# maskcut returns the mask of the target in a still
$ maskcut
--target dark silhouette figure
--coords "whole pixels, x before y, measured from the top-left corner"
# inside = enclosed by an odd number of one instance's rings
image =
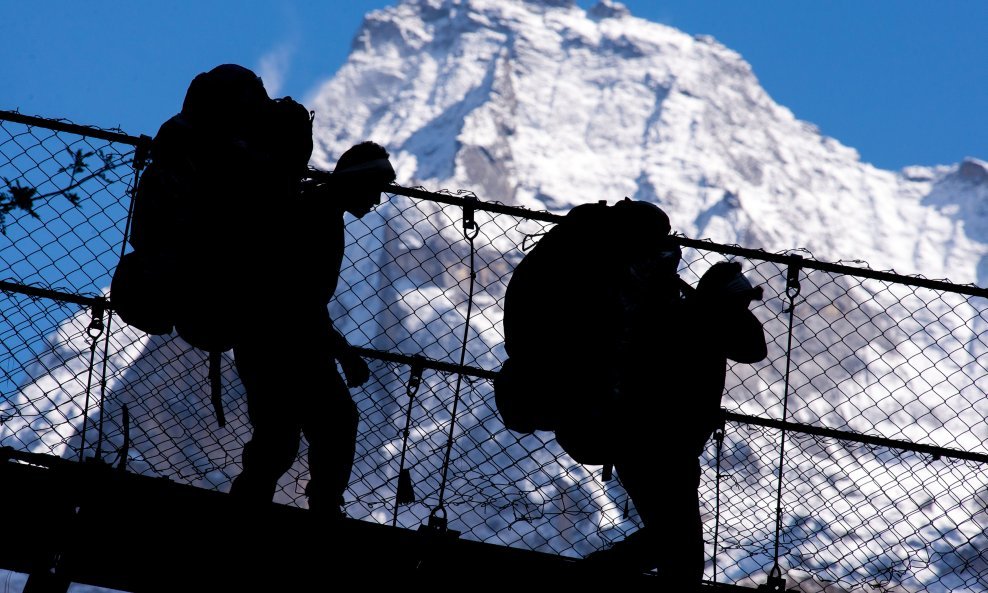
[[[306,489],[310,507],[338,515],[352,466],[358,417],[347,388],[362,385],[369,377],[367,366],[333,327],[327,307],[337,285],[344,248],[344,212],[360,218],[380,202],[382,188],[395,179],[385,148],[367,141],[343,153],[334,172],[313,181],[307,165],[312,151],[312,115],[292,98],[270,99],[260,78],[242,66],[227,63],[194,77],[180,113],[164,123],[151,145],[151,161],[137,193],[130,243],[135,249],[119,267],[114,279],[114,301],[125,321],[153,334],[175,331],[193,346],[213,353],[212,360],[231,347],[247,395],[248,415],[254,431],[243,452],[243,469],[233,482],[231,493],[248,502],[271,502],[279,479],[296,459],[302,434],[308,440],[310,480]],[[346,384],[336,368],[338,360],[347,378]],[[214,389],[214,406],[220,401]]]
[[[554,430],[557,442],[576,462],[615,469],[640,515],[645,527],[606,551],[593,554],[586,566],[594,572],[636,574],[659,567],[664,583],[687,591],[699,585],[704,563],[698,496],[700,453],[717,424],[728,359],[749,363],[764,359],[766,348],[763,330],[747,306],[762,293],[742,276],[740,263],[721,262],[711,267],[695,289],[678,278],[681,250],[671,236],[668,216],[653,204],[625,199],[609,207],[604,203],[579,205],[543,237],[516,267],[505,295],[505,350],[509,357],[494,379],[495,400],[505,427],[520,432]]]
[[[640,514],[644,527],[613,547],[591,555],[589,560],[603,567],[642,570],[658,568],[664,584],[672,590],[695,590],[701,581],[704,559],[698,492],[700,477],[699,456],[720,422],[720,402],[724,389],[728,359],[749,364],[765,359],[767,352],[763,326],[748,309],[751,300],[761,300],[762,288],[752,286],[742,274],[738,262],[718,262],[703,275],[695,291],[689,291],[670,312],[655,308],[644,317],[635,340],[639,344],[624,380],[629,406],[613,460],[618,476]]]
[[[558,441],[576,461],[593,465],[612,461],[609,450],[613,438],[606,435],[620,420],[609,417],[622,398],[622,371],[638,345],[632,331],[642,323],[644,313],[657,307],[664,311],[679,301],[679,279],[675,272],[681,256],[679,248],[669,237],[669,217],[653,204],[625,199],[609,207],[605,202],[577,206],[550,230],[515,268],[505,294],[504,315],[505,350],[509,357],[494,379],[496,405],[506,428],[523,433],[539,430],[554,430]]]
[[[276,151],[268,138],[275,103],[269,99],[260,79],[251,70],[228,63],[195,77],[188,89],[181,112],[162,124],[150,147],[151,162],[142,176],[135,201],[130,243],[135,248],[117,267],[112,288],[114,304],[124,321],[152,334],[169,334],[173,328],[192,345],[214,353],[229,350],[237,338],[248,303],[242,296],[253,282],[250,275],[251,241],[263,228],[263,212],[278,209],[290,193],[291,176],[286,154]],[[309,152],[301,159],[296,157],[294,167],[299,178],[304,173]],[[311,151],[311,134],[309,130],[307,151]]]
[[[278,270],[281,284],[276,292],[266,295],[261,318],[234,348],[236,364],[247,393],[249,417],[253,426],[252,440],[245,446],[242,473],[235,479],[230,493],[256,501],[271,501],[277,482],[294,462],[303,433],[307,441],[310,478],[306,490],[310,509],[325,512],[328,516],[339,515],[352,466],[359,415],[347,388],[361,385],[369,378],[368,367],[333,326],[326,307],[337,285],[344,248],[344,215],[345,211],[360,219],[381,201],[381,187],[395,178],[385,148],[367,141],[352,147],[340,157],[334,174],[320,182],[304,183],[299,199],[293,204],[291,220],[275,238],[278,243],[262,261]],[[338,360],[347,379],[345,384],[335,366]]]

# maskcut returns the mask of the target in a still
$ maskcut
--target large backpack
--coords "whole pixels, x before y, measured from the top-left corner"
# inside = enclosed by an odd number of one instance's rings
[[[115,272],[111,289],[112,305],[124,321],[150,334],[168,334],[174,330],[192,346],[215,353],[231,349],[247,326],[247,312],[262,289],[252,270],[267,237],[275,235],[278,215],[291,209],[282,202],[295,196],[312,150],[310,113],[290,98],[269,100],[261,82],[250,70],[234,65],[223,65],[196,77],[189,88],[181,113],[165,122],[152,142],[150,164],[142,175],[135,197],[129,244],[135,249],[123,257]]]
[[[644,322],[654,325],[656,312],[674,318],[682,301],[677,270],[682,252],[669,235],[670,227],[666,213],[650,203],[625,199],[610,207],[603,203],[578,205],[544,236],[515,268],[506,290],[504,314],[505,347],[508,358],[494,379],[495,403],[506,427],[517,432],[554,431],[560,444],[578,463],[601,464],[613,460],[612,448],[617,442],[621,416],[633,405],[623,383],[629,365],[636,365],[642,341],[653,337],[640,335]]]
[[[246,68],[227,63],[197,76],[190,85],[181,112],[163,124],[151,144],[151,162],[142,175],[134,199],[129,242],[134,249],[119,261],[111,283],[111,303],[124,322],[153,335],[176,333],[193,346],[208,351],[212,403],[220,426],[226,425],[221,402],[220,353],[231,349],[249,329],[249,312],[256,308],[264,291],[256,272],[266,244],[279,244],[278,232],[289,225],[280,224],[279,215],[293,211],[287,202],[296,197],[312,151],[311,116],[304,107],[289,98],[270,100],[259,77]]]

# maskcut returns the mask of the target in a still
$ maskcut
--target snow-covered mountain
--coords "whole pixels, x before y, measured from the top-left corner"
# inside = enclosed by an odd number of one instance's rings
[[[399,181],[431,188],[467,188],[485,199],[560,212],[580,203],[629,197],[655,202],[669,213],[674,228],[687,236],[775,251],[803,246],[822,260],[867,260],[873,267],[967,283],[988,284],[988,177],[988,164],[972,158],[958,165],[885,171],[860,161],[856,151],[823,134],[768,97],[745,59],[708,36],[696,36],[630,15],[622,5],[605,0],[587,12],[567,1],[415,0],[369,14],[354,41],[350,60],[308,101],[318,119],[316,163],[328,168],[349,145],[369,137],[395,152]]]
[[[770,251],[805,248],[821,261],[863,260],[873,268],[988,285],[988,163],[971,157],[960,164],[886,171],[860,161],[858,154],[771,100],[742,56],[706,36],[695,36],[632,16],[622,5],[605,0],[586,13],[570,1],[410,0],[366,16],[348,63],[307,102],[317,113],[316,164],[328,169],[345,148],[366,138],[378,141],[393,151],[399,180],[404,184],[475,191],[483,199],[561,213],[578,204],[627,197],[658,203],[684,235]],[[982,452],[988,439],[978,404],[986,387],[985,305],[837,279],[826,286],[807,287],[796,341],[811,360],[795,367],[792,418],[813,424]],[[986,514],[975,498],[951,493],[977,491],[987,484],[958,467],[936,468],[899,455],[797,439],[789,463],[802,469],[785,501],[788,514],[783,539],[793,537],[790,576],[806,588],[868,582],[912,591],[965,586],[984,592],[983,568],[967,568],[940,580],[973,557],[983,559],[988,545],[979,527]],[[733,479],[748,480],[750,505],[723,522],[741,524],[773,504],[752,494],[772,490],[779,433],[741,432],[727,437],[736,451]],[[782,358],[772,366],[731,378],[726,408],[778,418],[782,411]],[[727,538],[739,546],[719,560],[738,580],[766,572],[772,530],[768,519],[759,527]],[[414,290],[397,289],[388,297],[389,319],[443,317],[449,305],[419,304],[410,295],[451,295],[448,286],[415,284]],[[378,262],[400,262],[409,253],[417,262],[436,253],[417,236],[415,222],[392,227]],[[433,349],[438,332],[397,331],[392,323],[375,333],[379,347]],[[785,349],[782,298],[767,301],[769,334]],[[496,344],[472,344],[477,364],[493,369],[501,359]],[[853,504],[839,487],[850,475],[871,476],[856,485]],[[354,311],[359,299],[342,297],[343,310]],[[486,335],[484,322],[474,322],[478,336]],[[910,494],[885,497],[890,487]],[[935,499],[942,511],[923,510]],[[896,534],[914,528],[919,538]],[[847,515],[830,511],[847,503]],[[414,262],[402,277],[414,278]]]
[[[472,190],[482,199],[561,213],[578,204],[629,197],[656,203],[670,215],[674,229],[687,236],[775,252],[804,247],[820,260],[864,260],[874,268],[988,284],[988,164],[972,157],[959,164],[886,171],[861,162],[857,154],[771,100],[743,58],[714,40],[636,18],[618,3],[605,0],[586,12],[569,0],[408,0],[366,16],[347,63],[305,102],[316,114],[314,165],[329,170],[345,148],[369,138],[390,149],[400,185]],[[790,420],[983,452],[988,441],[980,401],[986,388],[985,307],[960,298],[936,303],[839,278],[818,291],[807,288],[796,339],[805,357],[795,366]],[[889,589],[985,591],[985,508],[976,493],[988,487],[988,479],[920,463],[907,456],[792,438],[786,504],[787,575],[807,589],[880,583]],[[547,435],[512,435],[499,426],[488,382],[464,382],[447,500],[452,526],[472,538],[580,556],[637,527],[622,514],[621,488],[569,459]],[[460,208],[442,208],[397,197],[350,227],[351,241],[332,314],[353,344],[457,363],[467,305],[470,251],[459,227]],[[228,429],[216,429],[209,407],[203,356],[176,338],[146,337],[124,328],[111,341],[104,450],[115,451],[123,437],[118,417],[125,403],[133,419],[130,469],[224,490],[236,471],[242,444],[249,435],[240,387],[228,358],[224,376]],[[82,313],[63,324],[55,349],[37,362],[18,396],[1,404],[0,444],[67,455],[78,441],[89,351]],[[721,519],[733,548],[720,550],[721,581],[761,583],[770,564],[778,432],[739,429],[729,436],[724,471],[734,473],[734,502]],[[406,407],[407,367],[377,364],[373,384],[355,394],[363,419],[348,513],[389,523]],[[494,370],[503,362],[500,298],[524,242],[544,226],[478,214],[477,286],[466,363]],[[408,465],[424,501],[402,508],[400,524],[414,526],[426,518],[434,500],[456,376],[428,372],[414,406]],[[734,411],[780,417],[784,359],[733,374],[725,406]],[[777,354],[786,347],[783,299],[769,297],[761,311]],[[301,462],[285,481],[281,502],[299,501],[306,470]],[[706,474],[704,505],[712,524],[712,486]],[[774,296],[785,293],[777,278],[764,278]],[[883,365],[893,358],[912,362],[888,373]],[[923,375],[935,363],[943,382]],[[964,427],[936,432],[951,421]]]

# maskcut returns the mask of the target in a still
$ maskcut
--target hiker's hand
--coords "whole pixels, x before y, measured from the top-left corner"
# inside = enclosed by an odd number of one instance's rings
[[[351,388],[360,386],[367,382],[370,377],[370,371],[368,366],[360,356],[350,351],[340,356],[339,361],[344,372],[347,386]]]

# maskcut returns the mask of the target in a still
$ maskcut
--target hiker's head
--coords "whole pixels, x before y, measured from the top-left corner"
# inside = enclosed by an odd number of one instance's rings
[[[388,160],[389,154],[383,146],[370,141],[365,141],[354,146],[343,153],[337,163],[335,173],[344,174],[351,178],[342,197],[344,209],[359,219],[381,202],[381,186],[394,180],[394,173]]]
[[[649,202],[640,200],[632,200],[627,197],[615,203],[614,208],[621,210],[626,210],[630,213],[622,217],[631,225],[621,230],[623,234],[634,236],[645,234],[651,236],[668,234],[671,230],[670,218],[659,206]]]
[[[735,304],[746,308],[752,300],[762,300],[762,288],[753,286],[741,272],[742,268],[740,263],[735,261],[724,261],[713,264],[701,278],[697,286],[697,295],[704,299],[724,304]]]
[[[669,216],[658,206],[650,202],[626,198],[614,204],[614,213],[622,224],[613,226],[605,240],[611,242],[622,258],[627,258],[636,275],[659,281],[677,273],[682,254],[679,246],[669,235],[671,228]]]
[[[194,125],[220,133],[242,137],[264,116],[264,112],[270,100],[260,78],[251,70],[235,64],[224,64],[196,76],[189,87],[182,108],[182,116]]]

